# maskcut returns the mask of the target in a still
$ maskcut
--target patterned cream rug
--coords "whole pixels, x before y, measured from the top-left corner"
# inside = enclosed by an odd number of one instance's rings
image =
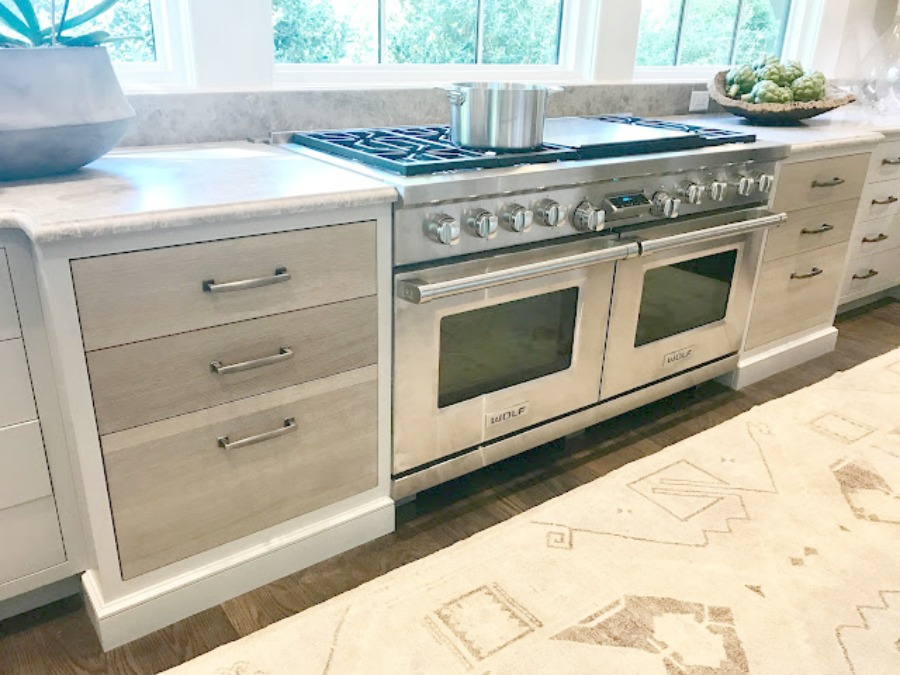
[[[176,668],[176,674],[357,674],[456,673],[524,675],[529,673],[666,674],[888,675],[900,673],[900,349],[797,392],[773,401],[599,479],[444,550]]]

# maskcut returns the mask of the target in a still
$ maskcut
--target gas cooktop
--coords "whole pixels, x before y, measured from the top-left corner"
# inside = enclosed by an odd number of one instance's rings
[[[503,152],[462,148],[450,142],[449,127],[441,125],[389,127],[381,128],[312,131],[293,133],[291,142],[330,154],[354,160],[373,167],[405,176],[413,176],[464,169],[493,168],[568,160],[590,159],[691,149],[731,143],[753,143],[756,139],[755,135],[738,131],[716,129],[623,115],[603,115],[591,117],[573,117],[551,118],[546,121],[543,147],[532,150]]]

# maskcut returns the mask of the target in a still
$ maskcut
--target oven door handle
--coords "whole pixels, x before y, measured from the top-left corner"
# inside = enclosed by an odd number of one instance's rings
[[[629,243],[600,250],[576,254],[485,273],[443,281],[429,283],[420,279],[409,279],[397,281],[396,296],[414,304],[422,304],[460,294],[477,291],[563,272],[602,263],[623,260],[638,256],[639,248],[636,242]]]
[[[756,218],[690,232],[663,237],[656,239],[640,240],[641,255],[649,255],[670,250],[679,247],[711,241],[762,229],[785,222],[789,216],[783,212],[776,214],[771,214]]]

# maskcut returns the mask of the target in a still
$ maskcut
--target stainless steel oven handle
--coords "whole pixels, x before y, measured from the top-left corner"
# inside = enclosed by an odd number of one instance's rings
[[[421,304],[459,294],[481,290],[576,269],[606,262],[611,262],[636,257],[639,253],[638,243],[632,242],[619,246],[567,256],[451,280],[429,283],[419,279],[398,280],[396,292],[398,297],[414,304]]]
[[[785,222],[788,217],[784,212],[738,222],[655,239],[644,240],[640,241],[641,255],[648,255],[670,250],[678,247],[711,241],[758,230]]]

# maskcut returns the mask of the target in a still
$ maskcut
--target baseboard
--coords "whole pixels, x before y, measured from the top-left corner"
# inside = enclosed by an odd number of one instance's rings
[[[28,592],[10,598],[0,602],[0,621],[19,614],[27,612],[42,606],[80,593],[81,589],[77,576],[73,576],[51,583]]]
[[[795,339],[749,355],[741,357],[735,370],[719,378],[718,381],[734,389],[739,389],[749,386],[770,376],[798,365],[834,350],[839,332],[832,326],[807,334]]]
[[[86,607],[105,652],[199,612],[393,531],[395,514],[393,499],[380,498],[324,524],[305,529],[292,535],[193,571],[159,585],[112,600],[105,600],[94,570],[83,573],[82,578]]]

